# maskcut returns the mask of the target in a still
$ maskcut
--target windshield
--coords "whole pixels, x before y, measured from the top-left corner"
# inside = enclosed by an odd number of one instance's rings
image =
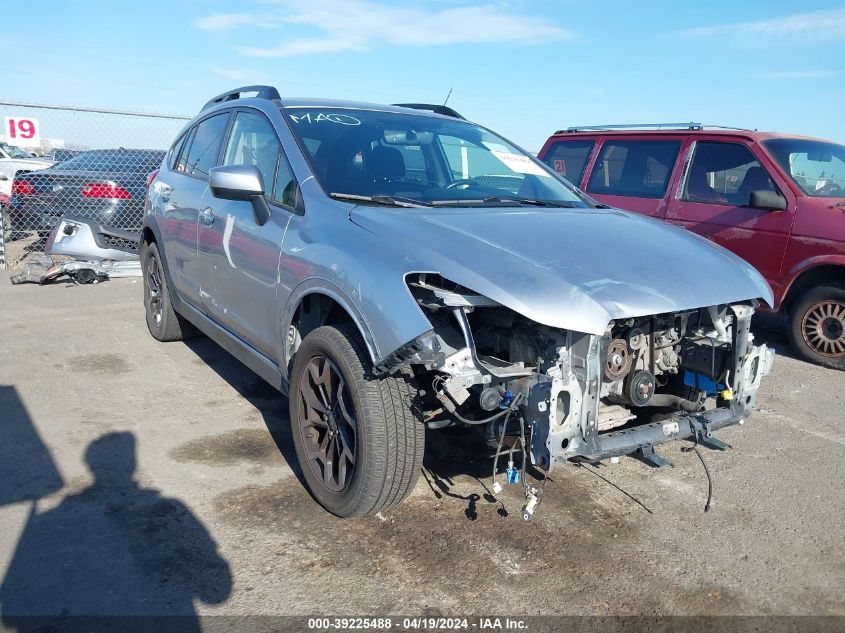
[[[473,124],[459,120],[421,115],[350,109],[292,107],[285,109],[311,160],[316,175],[326,192],[337,197],[352,196],[417,204],[533,204],[555,206],[588,206],[581,198],[541,163],[501,138]]]
[[[154,169],[162,159],[165,152],[149,150],[128,151],[122,150],[95,150],[80,154],[70,159],[54,165],[50,170],[61,171],[87,171],[110,172],[129,172],[146,173]]]
[[[0,143],[0,147],[12,158],[32,158],[31,154],[15,146],[9,145],[5,143]]]
[[[763,143],[783,169],[807,195],[815,197],[845,197],[845,146],[819,141],[799,139],[773,139]]]

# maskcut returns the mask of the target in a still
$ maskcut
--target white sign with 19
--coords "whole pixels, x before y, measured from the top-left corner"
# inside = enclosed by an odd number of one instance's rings
[[[40,138],[40,131],[37,119],[25,117],[5,117],[4,131],[7,142],[11,145],[22,147],[39,147],[41,143]]]

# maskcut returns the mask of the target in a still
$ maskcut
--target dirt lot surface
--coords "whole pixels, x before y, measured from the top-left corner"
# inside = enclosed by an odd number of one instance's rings
[[[460,614],[486,612],[522,614],[845,614],[845,375],[780,355],[762,390],[759,414],[719,434],[734,450],[703,453],[716,483],[713,508],[703,514],[707,485],[700,462],[677,443],[660,450],[675,467],[656,471],[630,458],[598,467],[559,466],[554,472],[534,522],[522,522],[520,489],[508,487],[497,504],[489,495],[491,460],[482,440],[470,431],[429,432],[425,468],[414,493],[403,505],[373,519],[339,520],[327,514],[311,499],[294,472],[286,400],[205,338],[162,345],[148,335],[142,316],[140,280],[116,280],[97,286],[11,286],[0,272],[0,611],[4,616],[50,610],[93,613],[358,614]],[[786,351],[786,344],[775,331],[761,330],[757,335]]]

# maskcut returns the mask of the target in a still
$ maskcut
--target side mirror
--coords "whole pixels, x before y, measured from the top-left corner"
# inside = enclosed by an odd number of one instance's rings
[[[753,208],[774,211],[784,211],[787,207],[786,199],[777,192],[769,190],[760,190],[751,192],[749,206]]]
[[[270,210],[264,195],[264,187],[262,174],[257,167],[249,165],[239,165],[235,166],[224,166],[211,168],[209,174],[209,185],[212,195],[217,198],[221,199],[251,202],[257,224],[264,225],[270,217]]]

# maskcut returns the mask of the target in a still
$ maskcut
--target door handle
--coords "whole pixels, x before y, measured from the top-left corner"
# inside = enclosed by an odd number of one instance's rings
[[[215,220],[215,216],[212,207],[207,207],[199,213],[199,219],[202,224],[206,226],[211,226]]]

